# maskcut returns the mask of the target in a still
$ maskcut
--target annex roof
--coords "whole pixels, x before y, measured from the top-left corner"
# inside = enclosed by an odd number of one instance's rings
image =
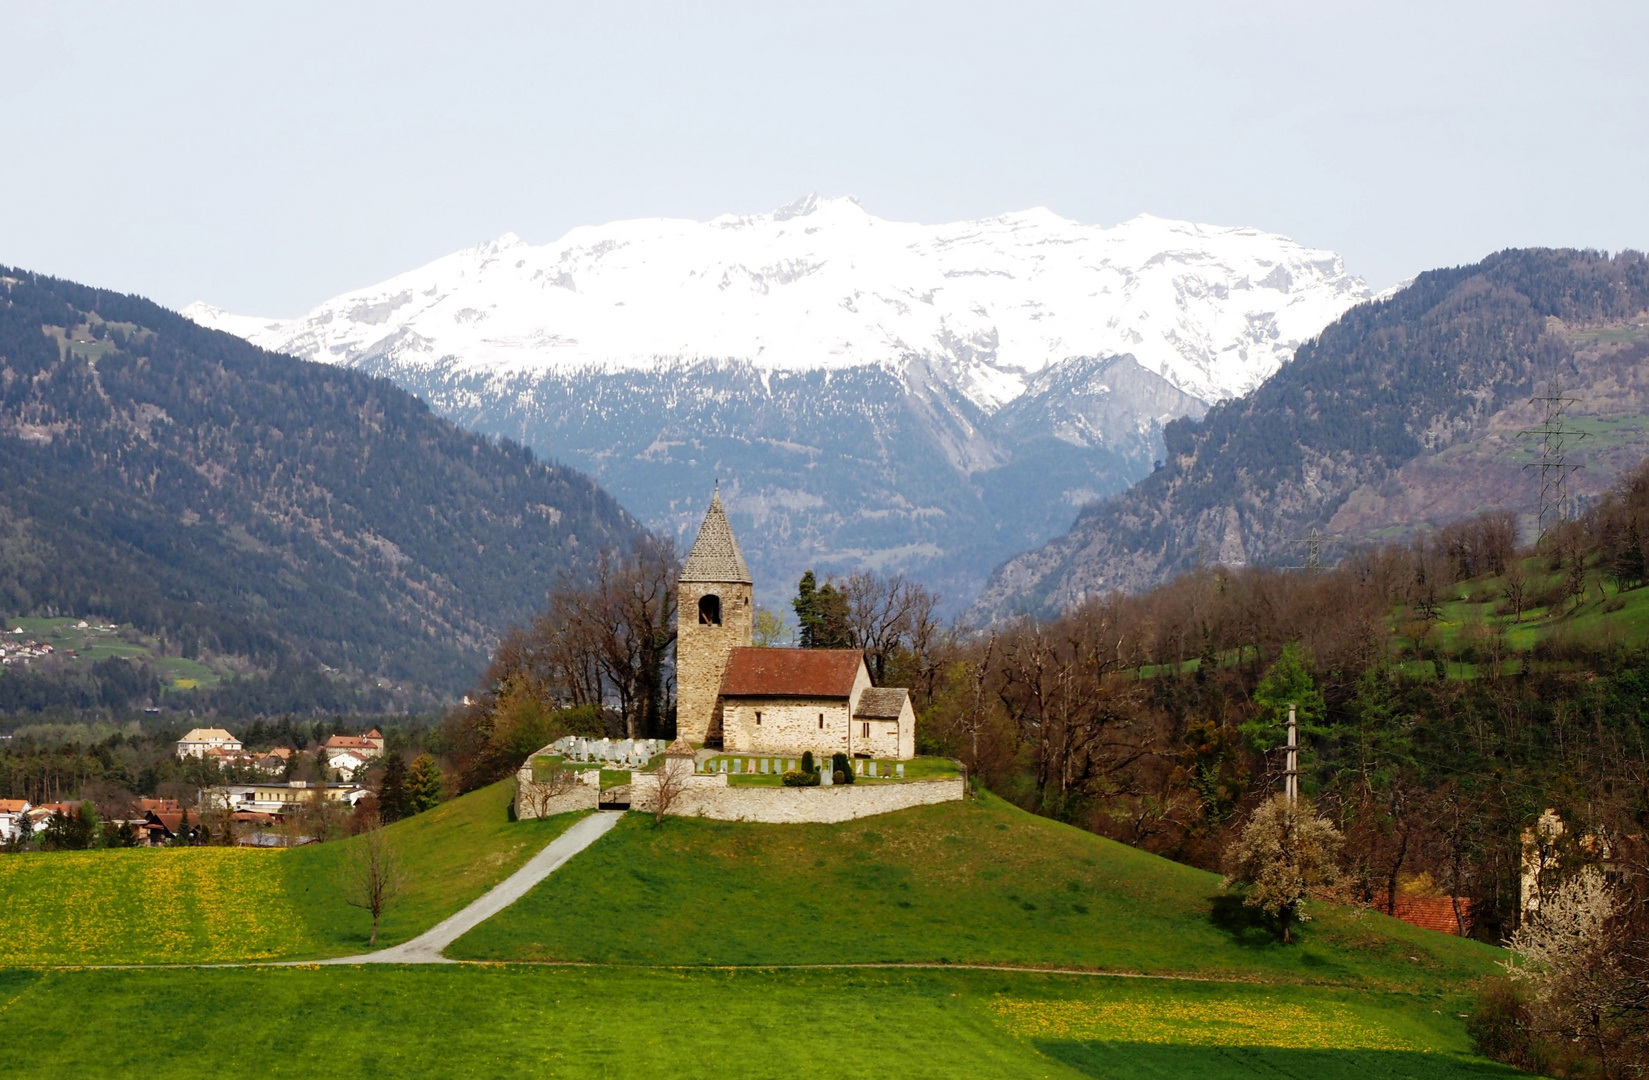
[[[854,713],[856,718],[897,720],[901,715],[908,696],[908,690],[901,688],[867,688],[861,695]]]
[[[723,582],[753,584],[753,579],[728,521],[717,488],[714,493],[696,540],[684,564],[679,580],[686,582]]]
[[[737,647],[732,649],[722,678],[721,695],[734,697],[777,697],[848,698],[864,661],[860,650]]]
[[[356,749],[377,750],[376,745],[368,738],[353,736],[333,735],[326,741],[325,748],[329,750],[345,750]]]
[[[21,813],[30,806],[25,800],[16,799],[0,799],[0,813]]]

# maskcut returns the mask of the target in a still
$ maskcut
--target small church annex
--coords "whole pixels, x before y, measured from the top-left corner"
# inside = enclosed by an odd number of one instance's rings
[[[694,746],[737,753],[787,755],[844,753],[853,757],[910,759],[915,756],[915,717],[907,689],[873,686],[862,652],[853,650],[753,647],[753,581],[717,491],[679,577],[677,621],[678,736]]]

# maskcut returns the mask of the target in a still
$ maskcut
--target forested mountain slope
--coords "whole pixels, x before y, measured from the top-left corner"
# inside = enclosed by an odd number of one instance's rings
[[[464,432],[391,383],[353,371],[270,353],[141,299],[0,268],[0,615],[69,614],[126,622],[171,641],[182,653],[232,657],[245,671],[330,670],[354,686],[400,686],[404,702],[452,697],[472,681],[500,630],[527,617],[559,572],[585,568],[602,548],[628,543],[641,527],[582,473],[537,461],[529,451]]]
[[[1109,589],[1140,589],[1201,563],[1299,562],[1298,539],[1315,530],[1338,532],[1343,543],[1435,523],[1517,497],[1527,452],[1513,436],[1535,418],[1527,401],[1538,385],[1557,379],[1578,399],[1571,417],[1600,429],[1586,446],[1600,467],[1583,474],[1582,485],[1606,486],[1620,463],[1642,457],[1649,442],[1649,388],[1638,385],[1649,354],[1649,264],[1640,253],[1536,249],[1501,252],[1473,266],[1427,272],[1392,297],[1353,308],[1253,393],[1213,407],[1201,421],[1177,420],[1166,427],[1167,463],[1123,495],[1085,507],[1068,534],[997,569],[976,607],[981,617],[1019,610],[1057,610]],[[1533,503],[1533,489],[1517,502]]]

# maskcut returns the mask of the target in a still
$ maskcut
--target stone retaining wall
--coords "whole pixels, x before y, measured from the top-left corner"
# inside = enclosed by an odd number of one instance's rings
[[[919,806],[964,799],[966,785],[961,777],[935,780],[835,785],[829,787],[729,786],[726,773],[683,775],[682,789],[667,812],[671,816],[698,816],[718,820],[770,823],[838,823]],[[637,773],[631,777],[631,810],[652,813],[656,804],[658,773]]]
[[[533,770],[530,762],[516,773],[515,814],[518,821],[580,810],[595,810],[599,808],[600,789],[599,770],[591,769],[577,772],[577,782],[557,795],[551,785],[537,783],[533,779]]]

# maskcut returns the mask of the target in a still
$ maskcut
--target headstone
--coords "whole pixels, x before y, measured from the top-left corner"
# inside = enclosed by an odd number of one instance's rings
[[[905,775],[905,764],[901,762],[895,765],[897,777],[902,779]]]
[[[878,777],[878,765],[875,761],[871,761],[868,766],[869,777],[876,778]]]
[[[760,771],[764,774],[768,774],[770,770],[770,766],[771,762],[767,759],[761,759]]]
[[[864,776],[865,770],[865,766],[863,761],[859,759],[854,759],[854,770],[856,775]]]
[[[722,773],[728,773],[728,760],[724,758],[719,761],[719,771]]]
[[[833,786],[833,774],[828,761],[820,768],[820,786]]]

